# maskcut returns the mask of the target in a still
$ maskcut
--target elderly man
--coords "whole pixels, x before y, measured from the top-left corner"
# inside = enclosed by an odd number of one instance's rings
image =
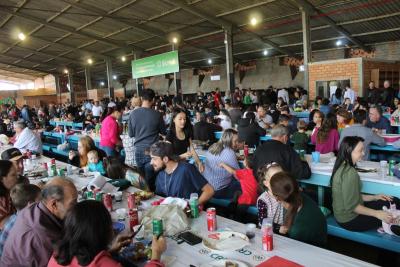
[[[77,201],[77,191],[73,183],[67,179],[59,178],[54,178],[45,186],[42,192],[42,201],[32,205],[20,211],[14,226],[10,232],[4,247],[3,254],[0,262],[2,267],[39,266],[47,266],[49,260],[53,252],[53,246],[56,241],[60,240],[62,234],[63,222],[67,212]]]
[[[189,199],[191,193],[199,193],[199,204],[204,204],[213,196],[214,192],[213,188],[196,168],[195,166],[184,161],[179,160],[179,156],[174,155],[172,145],[171,143],[161,141],[152,145],[150,149],[151,163],[155,171],[159,171],[156,181],[156,188],[155,192],[160,195],[167,197],[176,197]]]
[[[383,133],[391,133],[391,128],[389,120],[383,116],[382,115],[382,110],[380,106],[375,105],[371,105],[369,109],[369,116],[368,121],[366,125],[369,129],[370,128],[376,133],[382,134]]]
[[[35,152],[42,153],[42,143],[39,136],[37,135],[31,130],[27,127],[25,123],[21,121],[16,121],[18,122],[14,122],[14,129],[16,133],[16,140],[14,144],[14,147],[18,149],[23,153],[24,153],[28,150]]]
[[[345,137],[350,136],[356,136],[364,138],[364,160],[369,160],[370,150],[370,144],[372,143],[381,146],[385,146],[386,144],[384,138],[373,132],[373,130],[365,126],[367,119],[367,112],[364,110],[356,110],[353,114],[354,124],[348,127],[343,129],[341,133],[340,138],[339,145]]]
[[[276,125],[271,131],[271,139],[265,142],[257,148],[255,153],[253,163],[254,161],[254,173],[257,178],[257,170],[261,167],[272,162],[275,162],[282,166],[283,170],[289,173],[297,179],[308,179],[311,175],[311,171],[309,166],[307,162],[301,160],[299,156],[293,148],[289,145],[287,143],[289,139],[289,132],[286,126],[280,125]]]

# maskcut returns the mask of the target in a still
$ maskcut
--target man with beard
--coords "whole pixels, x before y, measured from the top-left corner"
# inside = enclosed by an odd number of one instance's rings
[[[175,197],[189,199],[191,193],[198,193],[199,197],[199,204],[204,204],[213,196],[214,192],[212,187],[196,168],[195,166],[184,161],[180,161],[179,156],[173,155],[173,148],[171,143],[163,141],[161,141],[152,145],[150,149],[151,164],[156,172],[159,172],[157,176],[155,193],[167,197]]]

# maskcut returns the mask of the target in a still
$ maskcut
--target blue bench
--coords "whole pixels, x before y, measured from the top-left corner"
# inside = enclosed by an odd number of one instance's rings
[[[379,233],[375,230],[371,230],[363,232],[355,232],[349,231],[339,226],[333,216],[329,216],[327,219],[327,226],[328,234],[334,236],[346,239],[376,247],[392,251],[400,254],[400,237],[390,235],[385,233],[383,234]]]
[[[228,207],[228,206],[231,202],[231,200],[229,199],[219,199],[213,198],[209,200],[209,203],[215,205],[223,207]],[[258,214],[258,210],[256,206],[251,206],[247,209],[247,213],[252,215],[257,216]]]

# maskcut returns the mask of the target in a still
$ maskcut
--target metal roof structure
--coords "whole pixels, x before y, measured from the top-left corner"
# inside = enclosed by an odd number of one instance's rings
[[[91,67],[92,79],[104,79],[106,75],[105,59],[111,59],[113,63],[113,71],[115,75],[131,75],[130,62],[133,58],[133,53],[138,53],[142,57],[170,51],[172,38],[177,37],[179,41],[180,64],[184,68],[208,66],[207,59],[212,58],[214,64],[225,63],[224,29],[233,29],[233,53],[235,62],[240,62],[265,57],[262,52],[267,49],[269,56],[286,55],[301,55],[303,50],[302,41],[302,28],[300,7],[310,13],[312,51],[335,48],[337,39],[342,40],[345,46],[367,48],[372,44],[396,40],[400,40],[400,1],[396,0],[189,0],[19,0],[0,0],[0,69],[32,77],[42,76],[47,73],[61,73],[65,67],[83,77],[88,58],[92,58],[94,62]],[[253,26],[249,23],[252,16],[258,19],[257,25]],[[22,41],[17,37],[20,32],[26,34],[26,39]],[[124,62],[120,61],[122,56],[128,59]]]

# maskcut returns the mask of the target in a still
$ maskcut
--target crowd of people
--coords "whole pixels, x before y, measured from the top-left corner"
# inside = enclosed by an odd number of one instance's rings
[[[129,236],[113,237],[110,214],[101,203],[94,201],[77,202],[78,193],[73,183],[68,179],[55,178],[40,187],[30,184],[24,176],[23,158],[30,153],[43,153],[40,131],[65,130],[50,125],[50,120],[62,120],[83,123],[83,131],[97,133],[100,140],[99,147],[88,134],[79,139],[77,151],[70,150],[66,161],[73,166],[99,172],[108,178],[124,180],[144,190],[149,190],[163,197],[189,198],[192,193],[197,193],[202,207],[212,198],[229,199],[233,205],[232,218],[245,223],[247,207],[257,205],[259,223],[265,218],[273,219],[275,232],[303,242],[323,247],[327,246],[327,228],[325,216],[312,197],[299,187],[298,180],[311,178],[310,165],[299,152],[311,152],[310,142],[315,145],[315,150],[323,154],[332,153],[337,156],[331,179],[333,213],[340,226],[352,231],[362,231],[379,227],[381,221],[390,222],[393,217],[381,208],[392,201],[400,205],[398,199],[383,195],[363,195],[360,190],[360,177],[356,169],[357,161],[369,159],[369,144],[386,145],[382,135],[393,131],[389,121],[383,115],[383,106],[394,112],[400,111],[399,94],[386,81],[383,95],[371,82],[365,99],[356,96],[355,92],[348,86],[342,91],[339,87],[329,98],[317,97],[309,107],[307,92],[300,88],[267,89],[258,91],[237,89],[231,94],[222,94],[219,89],[207,94],[200,92],[194,97],[185,99],[181,96],[159,96],[151,89],[146,89],[129,101],[125,99],[85,101],[79,105],[71,103],[31,108],[25,105],[21,108],[5,105],[1,106],[0,141],[14,146],[2,152],[0,163],[0,250],[2,266],[119,266],[117,252],[132,241]],[[153,256],[146,266],[161,266],[160,256],[166,249],[166,239],[154,237],[152,244]],[[292,112],[300,109],[310,111],[309,121],[299,120]],[[246,146],[255,150],[239,160],[237,153]],[[199,147],[206,151],[204,162],[199,158]],[[271,139],[261,143],[259,139],[269,133]],[[213,134],[218,131],[223,131],[220,140]],[[125,150],[124,156],[119,152]]]

